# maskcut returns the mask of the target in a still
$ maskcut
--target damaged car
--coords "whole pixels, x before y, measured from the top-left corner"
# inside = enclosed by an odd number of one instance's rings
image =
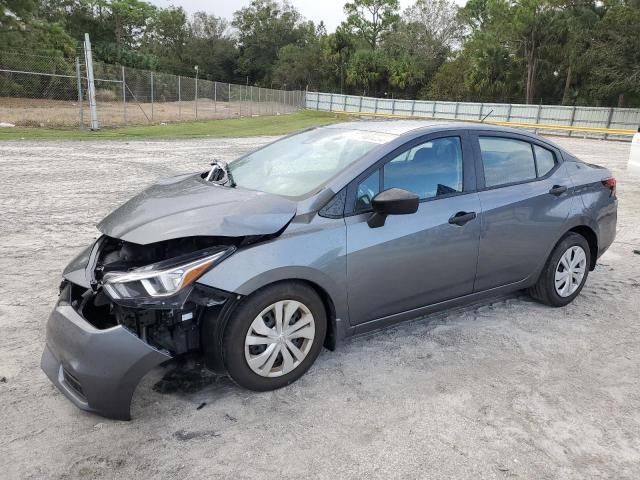
[[[198,355],[210,371],[229,375],[238,385],[258,392],[280,388],[298,379],[310,368],[323,347],[334,349],[344,339],[467,302],[526,288],[540,302],[556,307],[567,305],[580,293],[597,259],[614,241],[617,212],[616,183],[609,170],[583,162],[546,139],[521,130],[480,124],[407,121],[338,123],[285,137],[227,164],[217,160],[205,171],[162,180],[125,203],[98,224],[101,235],[65,268],[58,300],[49,318],[41,367],[52,382],[78,407],[113,419],[129,419],[131,400],[138,383],[149,370],[175,357]]]

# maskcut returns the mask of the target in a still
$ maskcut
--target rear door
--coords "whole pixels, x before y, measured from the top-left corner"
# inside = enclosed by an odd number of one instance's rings
[[[570,185],[560,153],[553,147],[523,135],[490,131],[472,133],[474,147],[476,151],[479,197],[482,211],[480,217],[481,230],[475,292],[518,282],[531,276],[544,264],[551,249],[563,231],[573,200],[570,190]]]
[[[473,217],[479,213],[479,202],[475,186],[475,168],[472,149],[466,132],[454,132],[427,136],[414,141],[385,158],[354,181],[349,190],[346,221],[347,229],[347,268],[349,311],[352,324],[359,324],[471,293],[475,275],[479,235],[479,221]],[[418,212],[408,215],[391,215],[387,217],[385,225],[379,228],[370,228],[366,222],[372,213],[368,203],[378,192],[393,187],[401,188],[418,194],[421,199]],[[471,214],[456,224],[455,214]]]

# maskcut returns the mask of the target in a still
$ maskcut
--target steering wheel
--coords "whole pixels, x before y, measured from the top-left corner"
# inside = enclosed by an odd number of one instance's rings
[[[377,193],[369,187],[361,183],[358,187],[356,206],[357,209],[365,209],[371,206],[371,202]]]

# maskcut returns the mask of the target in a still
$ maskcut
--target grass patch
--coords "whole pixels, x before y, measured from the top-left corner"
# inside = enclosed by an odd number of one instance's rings
[[[177,123],[161,125],[141,126],[107,129],[94,132],[75,129],[16,128],[0,128],[0,140],[70,140],[117,139],[125,140],[142,139],[164,139],[185,138],[270,136],[281,135],[312,127],[325,125],[348,120],[348,116],[340,116],[332,113],[313,111],[301,111],[295,113],[277,116],[271,116],[249,117],[186,123]]]

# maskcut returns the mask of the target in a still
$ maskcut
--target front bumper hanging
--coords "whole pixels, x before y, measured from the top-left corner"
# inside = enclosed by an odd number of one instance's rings
[[[120,325],[101,330],[96,328],[88,322],[70,305],[58,304],[50,315],[47,325],[47,339],[40,366],[52,382],[70,401],[80,408],[112,419],[127,420],[131,418],[130,407],[135,388],[148,371],[172,357],[168,354],[154,348]]]

